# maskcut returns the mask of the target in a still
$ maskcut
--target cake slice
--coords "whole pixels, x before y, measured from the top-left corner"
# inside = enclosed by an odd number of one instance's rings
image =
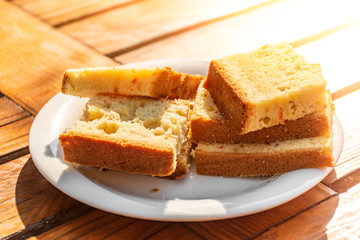
[[[321,112],[326,106],[326,96],[325,92],[326,82],[322,75],[320,65],[307,63],[303,57],[298,55],[290,45],[286,43],[282,43],[275,45],[267,45],[252,52],[236,54],[211,61],[205,86],[207,88],[219,110],[234,127],[238,133],[244,134],[253,131],[281,124],[286,120],[294,120],[316,112]]]
[[[313,113],[294,120],[285,120],[283,124],[281,124],[240,135],[236,131],[235,127],[227,121],[217,108],[209,92],[203,87],[204,81],[202,81],[199,86],[195,102],[192,111],[190,124],[191,130],[191,137],[192,141],[209,143],[213,142],[230,143],[259,143],[279,141],[295,139],[308,138],[321,136],[327,133],[331,127],[331,117],[334,111],[334,108],[331,97],[329,92],[327,92],[327,103],[328,107],[318,112]]]
[[[103,68],[69,69],[64,72],[61,91],[66,94],[83,97],[91,97],[100,93],[136,96],[143,96],[157,98],[161,97],[175,99],[179,98],[186,99],[191,99],[195,97],[198,84],[204,77],[201,75],[191,75],[175,71],[168,67],[162,68],[146,69],[133,69],[122,67],[101,67]]]
[[[154,99],[143,97],[130,97],[110,95],[96,95],[87,102],[83,116],[73,127],[66,130],[59,138],[64,154],[64,160],[71,163],[123,171],[130,173],[164,177],[175,179],[184,177],[189,170],[189,162],[188,158],[191,145],[187,140],[189,107],[189,101],[183,100]]]
[[[196,161],[196,172],[201,175],[220,176],[230,177],[237,176],[245,177],[250,176],[263,176],[283,173],[298,169],[307,168],[311,168],[334,167],[334,161],[332,151],[332,134],[328,134],[320,137],[291,140],[262,144],[252,144],[248,143],[236,144],[206,143],[199,143],[193,154]]]

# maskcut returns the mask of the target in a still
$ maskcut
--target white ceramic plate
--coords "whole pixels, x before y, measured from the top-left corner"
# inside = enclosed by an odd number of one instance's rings
[[[330,172],[332,168],[316,169],[304,169],[269,178],[229,178],[202,176],[196,174],[193,166],[190,172],[183,180],[171,180],[146,176],[132,175],[115,171],[103,171],[90,167],[75,167],[64,162],[58,139],[59,134],[72,125],[82,114],[83,107],[87,99],[69,96],[59,93],[48,102],[39,113],[34,121],[30,132],[29,145],[32,158],[36,166],[45,178],[59,189],[71,197],[91,206],[110,212],[122,215],[146,219],[170,221],[201,221],[228,218],[256,213],[282,204],[302,194],[317,184]],[[198,73],[207,75],[209,61],[183,59],[144,62],[128,65],[132,67],[154,67],[171,66],[176,70],[193,74]],[[334,158],[337,160],[341,152],[343,141],[343,133],[339,119],[335,116],[333,125],[334,133]],[[155,188],[159,190],[155,192],[151,192]]]

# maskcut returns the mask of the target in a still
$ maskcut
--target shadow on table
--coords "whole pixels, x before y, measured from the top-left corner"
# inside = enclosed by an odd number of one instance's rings
[[[17,210],[25,229],[23,231],[19,231],[17,237],[23,237],[36,235],[64,222],[65,222],[81,214],[91,208],[69,197],[58,190],[42,176],[35,166],[31,158],[29,158],[22,168],[17,180],[15,197]]]
[[[323,193],[320,184],[306,193],[291,201],[275,208],[263,212],[242,217],[218,221],[186,223],[187,226],[191,228],[202,237],[212,239],[224,238],[224,236],[235,239],[251,239],[255,237],[264,238],[282,237],[284,234],[293,238],[304,236],[326,239],[326,228],[329,222],[332,218],[337,208],[339,199],[338,195],[334,195],[329,197],[324,196],[324,200],[316,201],[314,195]],[[26,237],[35,236],[49,230],[86,212],[91,208],[69,197],[58,190],[47,181],[39,172],[30,157],[23,167],[18,178],[16,188],[16,206],[21,220],[26,229],[19,231],[16,237]],[[336,178],[336,172],[332,171],[327,177]],[[293,229],[298,229],[301,224],[302,233],[298,233]]]

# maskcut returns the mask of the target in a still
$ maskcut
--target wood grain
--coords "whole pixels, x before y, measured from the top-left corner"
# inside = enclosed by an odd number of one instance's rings
[[[111,235],[115,232],[126,227],[136,221],[136,219],[129,218],[107,213],[99,210],[93,210],[81,216],[61,225],[41,234],[36,236],[36,239],[52,239],[61,238],[65,235],[67,239],[103,239]]]
[[[337,1],[333,0],[303,1],[298,0],[276,1],[243,1],[241,7],[236,1],[222,2],[209,1],[119,0],[107,1],[91,0],[66,1],[24,0],[0,1],[0,93],[0,238],[25,239],[224,239],[360,239],[360,163],[360,111],[357,106],[360,98],[360,61],[358,57],[360,53],[360,22],[356,0]],[[294,43],[298,52],[304,55],[310,62],[320,62],[335,101],[336,113],[343,125],[345,141],[342,155],[331,174],[311,190],[285,204],[260,213],[231,219],[207,222],[174,223],[143,220],[113,214],[92,208],[76,201],[57,190],[39,173],[28,154],[14,159],[28,147],[28,132],[34,117],[43,105],[58,92],[63,71],[67,68],[102,66],[112,66],[118,64],[102,54],[118,55],[117,60],[127,63],[151,59],[184,57],[197,58],[214,58],[238,52],[251,50],[265,44],[285,41]],[[42,22],[38,17],[60,28],[65,34]],[[98,49],[93,50],[80,42]]]
[[[323,74],[328,83],[328,87],[332,93],[339,90],[334,96],[337,98],[341,97],[341,94],[346,94],[360,88],[360,84],[353,84],[360,81],[360,70],[358,67],[360,64],[360,60],[358,56],[360,55],[360,47],[358,43],[360,42],[360,21],[355,21],[354,24],[346,28],[317,40],[301,46],[295,49],[300,53],[305,56],[308,61],[312,62],[316,62],[321,64]],[[352,86],[353,86],[340,92],[340,90],[347,86]]]
[[[60,238],[65,235],[69,239],[135,239],[144,239],[153,235],[167,227],[170,223],[166,222],[150,221],[130,218],[108,213],[98,210],[94,210],[71,221],[52,229],[35,237],[38,239],[53,239]]]
[[[360,139],[360,109],[353,104],[359,103],[360,90],[358,90],[339,99],[335,100],[336,113],[340,120],[344,131],[344,143],[343,150],[333,172],[323,180],[323,183],[339,192],[343,192],[353,185],[356,185],[360,183],[360,147],[359,143]]]
[[[331,93],[332,98],[335,100],[350,93],[357,91],[359,88],[360,90],[360,81],[359,81],[340,89],[336,91]]]
[[[29,155],[27,155],[0,165],[0,213],[0,238],[8,236],[16,237],[27,236],[35,232],[40,232],[44,229],[69,220],[84,211],[83,205],[67,196],[59,191],[54,187],[41,175],[34,165]],[[84,209],[90,209],[89,206]]]
[[[360,210],[359,197],[360,199],[360,185],[358,184],[346,192],[333,197],[310,209],[298,215],[292,219],[266,232],[257,239],[274,239],[278,238],[287,239],[358,239],[360,236],[359,229],[360,231],[360,215],[358,214]],[[299,231],[293,230],[295,229],[299,229]]]
[[[290,0],[276,2],[265,7],[256,9],[230,18],[191,30],[181,34],[175,35],[140,48],[131,52],[119,55],[115,59],[124,63],[134,62],[156,58],[189,58],[212,59],[240,52],[250,51],[266,44],[276,43],[284,41],[292,42],[317,33],[337,26],[342,23],[346,23],[358,18],[358,14],[356,8],[357,2],[352,0],[342,2],[321,0],[315,1]],[[316,51],[327,51],[323,47]],[[319,15],[321,11],[321,20],[319,20]],[[327,50],[331,53],[333,48]],[[338,49],[340,50],[347,42]],[[355,51],[358,48],[356,44]],[[327,58],[331,58],[332,54]]]
[[[117,64],[114,61],[95,52],[74,40],[56,31],[52,28],[44,23],[9,3],[2,1],[0,3],[0,20],[1,24],[0,33],[0,56],[2,56],[0,63],[0,91],[12,100],[31,113],[35,115],[46,102],[57,93],[59,92],[63,71],[68,68],[73,68],[101,66],[112,66]]]
[[[335,196],[327,201],[299,215],[268,231],[261,235],[256,238],[257,240],[264,239],[326,239],[326,227],[332,219],[334,214],[338,207],[339,203],[338,196]]]
[[[203,239],[203,238],[195,233],[183,223],[172,223],[171,225],[148,238],[148,240],[165,239],[170,239],[174,240],[181,239],[187,239],[198,240]]]
[[[154,221],[144,220],[138,220],[132,224],[116,232],[112,235],[106,238],[108,240],[113,239],[115,240],[120,238],[125,239],[144,239],[149,237],[168,226],[171,223],[167,222]]]
[[[12,122],[23,118],[29,116],[29,114],[27,113],[14,103],[7,98],[3,96],[1,97],[0,98],[0,107],[1,105],[0,112],[0,127],[5,124],[11,123]]]
[[[28,145],[28,135],[34,118],[30,116],[31,117],[26,117],[16,121],[2,126],[0,126],[0,162],[2,162],[1,159],[6,155],[10,153],[27,147]]]
[[[211,239],[224,239],[242,236],[241,240],[258,234],[278,223],[284,221],[290,217],[318,202],[330,197],[336,193],[320,184],[310,191],[286,204],[268,211],[250,216],[222,221],[205,222],[180,224],[171,224],[168,222],[162,222],[143,220],[139,220],[111,214],[103,212],[99,210],[95,210],[56,227],[36,236],[36,239],[54,239],[65,236],[69,239],[117,239],[121,237],[121,239],[142,239],[146,238],[155,239],[163,239],[167,237],[174,239],[180,238],[187,236],[196,239],[202,238]],[[264,219],[260,224],[257,219]]]
[[[192,223],[185,223],[188,227],[192,228],[194,232],[206,239],[250,239],[287,220],[305,210],[315,204],[336,194],[336,193],[322,184],[318,184],[317,186],[304,194],[285,204],[275,208],[259,213],[243,217],[219,221]]]
[[[73,37],[105,54],[109,54],[115,51],[131,48],[142,43],[166,34],[195,25],[205,21],[216,18],[239,11],[263,2],[267,2],[268,0],[245,1],[227,0],[223,1],[211,0],[199,0],[195,1],[189,0],[178,1],[156,0],[144,1],[91,17],[60,27],[60,30]]]
[[[43,0],[13,0],[13,2],[52,25],[57,25],[62,24],[79,19],[108,10],[115,8],[120,7],[125,4],[130,2],[134,2],[134,0],[79,0],[75,1],[69,0],[55,0],[51,1]]]
[[[112,239],[110,238],[119,239],[144,239],[144,234],[138,234],[142,232],[142,228],[138,229],[139,233],[134,233],[126,236],[122,233],[114,233],[114,231],[119,231],[126,226],[129,226],[137,221],[142,225],[143,221],[119,216],[100,211],[101,210],[94,210],[66,224],[64,224],[49,231],[33,237],[29,238],[29,240],[42,239],[59,239],[57,238],[66,239]],[[152,240],[159,239],[170,239],[174,240],[179,239],[203,239],[182,223],[177,223],[163,224],[150,221],[145,221],[162,227],[162,230],[155,232],[159,229],[149,228],[151,234],[148,233],[146,239]],[[150,227],[146,223],[145,226]]]

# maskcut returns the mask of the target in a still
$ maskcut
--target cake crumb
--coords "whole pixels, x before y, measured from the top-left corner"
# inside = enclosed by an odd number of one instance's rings
[[[155,193],[156,192],[160,190],[157,188],[153,188],[151,191],[151,193]]]

